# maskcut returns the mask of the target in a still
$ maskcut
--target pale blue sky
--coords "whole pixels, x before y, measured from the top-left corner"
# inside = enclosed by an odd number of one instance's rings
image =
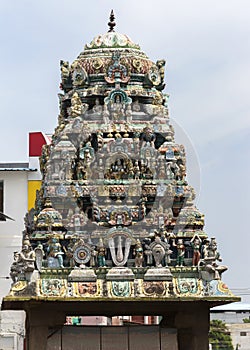
[[[60,76],[59,60],[63,59],[72,62],[82,50],[85,43],[90,41],[96,34],[107,32],[107,23],[110,9],[114,9],[116,17],[117,31],[128,34],[154,60],[165,57],[168,62],[166,76],[166,92],[170,93],[170,110],[171,116],[192,140],[194,153],[190,145],[189,170],[191,183],[199,193],[199,178],[201,178],[201,191],[197,205],[206,215],[206,230],[210,237],[216,235],[224,265],[229,265],[229,271],[224,274],[223,280],[232,288],[249,288],[250,295],[250,253],[250,232],[248,223],[250,215],[248,200],[250,196],[249,142],[250,110],[249,88],[250,74],[250,4],[248,0],[163,0],[145,1],[94,0],[90,1],[78,0],[0,0],[0,42],[1,46],[0,65],[1,69],[0,90],[1,105],[0,152],[0,162],[27,160],[27,136],[29,131],[43,131],[50,134],[56,125],[58,110],[57,94],[59,90]],[[200,171],[192,170],[193,158],[198,153]],[[177,141],[185,143],[178,131]],[[244,301],[250,301],[250,296],[245,297]]]

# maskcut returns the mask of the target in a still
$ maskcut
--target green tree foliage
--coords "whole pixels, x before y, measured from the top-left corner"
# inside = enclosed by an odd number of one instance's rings
[[[243,321],[245,323],[250,323],[250,318],[244,318]]]
[[[232,343],[232,339],[230,333],[227,328],[225,324],[225,323],[220,320],[212,320],[210,323],[209,341],[212,345],[212,349],[215,350],[234,350]]]

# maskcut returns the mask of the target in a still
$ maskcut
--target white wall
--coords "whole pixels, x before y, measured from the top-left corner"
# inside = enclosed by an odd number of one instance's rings
[[[0,171],[0,180],[4,181],[4,213],[14,219],[15,221],[8,220],[4,221],[0,221],[0,283],[1,287],[0,290],[0,302],[2,297],[7,295],[10,289],[11,279],[7,280],[3,277],[9,276],[10,267],[13,261],[13,251],[19,251],[21,247],[22,232],[24,229],[24,217],[27,211],[27,183],[28,171]]]
[[[24,327],[25,315],[25,311],[1,311],[0,314],[0,349],[7,350],[23,350],[24,337],[25,333]]]
[[[228,324],[227,326],[231,334],[233,345],[235,349],[238,343],[239,346],[239,349],[242,350],[249,350],[250,348],[250,323],[244,323],[240,324]],[[244,332],[247,335],[240,335]]]

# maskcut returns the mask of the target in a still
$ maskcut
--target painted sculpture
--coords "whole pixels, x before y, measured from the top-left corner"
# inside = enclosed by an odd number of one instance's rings
[[[23,236],[23,245],[21,253],[15,252],[10,274],[13,281],[11,294],[19,296],[18,282],[35,283],[37,287],[31,290],[41,296],[58,295],[76,297],[86,294],[90,297],[121,297],[136,296],[167,297],[175,295],[216,295],[233,296],[227,288],[221,289],[221,274],[228,268],[219,264],[221,260],[215,238],[209,240],[204,228],[204,217],[194,205],[195,191],[188,183],[186,177],[186,159],[184,147],[175,142],[173,125],[169,122],[168,95],[163,93],[166,61],[160,59],[154,64],[129,37],[116,32],[112,14],[109,32],[94,38],[72,64],[61,61],[61,76],[60,113],[51,144],[44,146],[40,160],[42,179],[41,189],[37,193],[35,207],[25,217],[26,230]],[[208,283],[217,283],[215,288],[208,288]],[[36,272],[36,278],[31,279],[30,275]],[[27,295],[31,289],[27,287]]]

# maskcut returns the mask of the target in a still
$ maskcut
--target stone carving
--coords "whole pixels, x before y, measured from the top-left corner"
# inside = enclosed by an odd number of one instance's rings
[[[80,295],[84,295],[88,294],[91,295],[95,295],[97,292],[97,284],[95,282],[83,283],[79,282],[81,283],[78,283],[78,291]]]
[[[37,270],[40,271],[42,269],[43,265],[43,258],[45,255],[45,254],[42,243],[38,243],[37,247],[34,249],[35,255],[35,259]]]
[[[29,280],[29,276],[28,274],[33,272],[35,269],[35,253],[30,244],[28,237],[26,236],[24,239],[22,248],[21,252],[14,252],[14,261],[11,267],[10,271],[10,275],[14,283],[20,278],[25,280]]]
[[[198,290],[197,280],[194,278],[178,278],[177,281],[177,288],[180,294],[196,294]]]
[[[200,260],[201,253],[200,255],[201,240],[198,235],[194,235],[190,242],[193,249],[192,265],[195,266],[197,266]]]
[[[69,62],[67,61],[65,61],[61,60],[60,63],[61,72],[61,76],[62,82],[63,84],[68,83],[68,81],[70,74]]]
[[[52,236],[48,242],[47,253],[47,261],[48,267],[53,268],[64,268],[63,261],[63,257],[64,253],[62,250],[62,248],[58,238],[56,236]]]
[[[170,247],[168,243],[162,241],[159,236],[156,236],[155,239],[149,246],[152,252],[153,258],[154,256],[155,266],[158,267],[162,267],[163,260],[166,263],[168,260],[168,256],[173,252],[169,250],[169,246]],[[167,258],[165,259],[165,255],[167,255]]]
[[[84,267],[86,263],[90,262],[92,249],[91,246],[89,244],[85,243],[81,240],[80,240],[74,248],[73,257],[76,263],[77,263],[81,266],[79,267]]]
[[[35,206],[26,216],[21,252],[15,252],[10,274],[13,281],[12,295],[38,295],[46,298],[64,295],[72,297],[123,297],[156,298],[202,296],[207,293],[206,289],[219,284],[221,275],[228,267],[222,265],[215,238],[207,239],[207,234],[203,231],[204,217],[194,205],[195,193],[186,178],[186,158],[184,146],[175,143],[174,128],[170,123],[168,105],[168,93],[163,95],[165,60],[152,61],[126,36],[113,31],[114,23],[111,19],[111,31],[94,39],[71,65],[64,61],[60,62],[62,92],[59,96],[59,107],[58,124],[51,139],[47,138],[48,145],[43,146],[40,161],[42,180],[41,189],[37,191]],[[199,288],[199,277],[204,282],[203,292]],[[34,288],[36,277],[41,288]]]
[[[128,297],[130,294],[130,285],[128,281],[113,281],[111,282],[112,288],[112,293],[114,296],[121,297]]]
[[[89,80],[88,75],[85,69],[78,64],[74,67],[74,69],[72,75],[73,82],[73,86],[78,88],[81,87],[85,86],[89,84]]]
[[[99,242],[99,243],[97,247],[97,254],[98,266],[101,267],[105,267],[106,265],[106,258],[105,260],[106,252],[106,248],[104,246],[103,241],[100,237]]]
[[[74,92],[74,93],[71,100],[71,111],[70,113],[71,117],[75,118],[76,117],[81,116],[82,112],[82,103],[80,98],[77,92]]]
[[[119,51],[117,51],[113,53],[112,58],[113,63],[108,67],[107,74],[105,77],[105,80],[109,83],[121,82],[126,83],[128,82],[130,78],[128,74],[128,71],[126,66],[120,63],[120,55]]]
[[[177,255],[176,262],[176,266],[183,266],[184,262],[185,252],[185,246],[183,242],[183,239],[178,239],[176,244],[174,240],[173,242],[173,246],[177,248]]]
[[[135,257],[135,267],[143,267],[143,250],[142,245],[139,239],[137,239],[136,245],[134,249],[133,253]]]
[[[66,285],[66,281],[61,279],[42,279],[41,282],[41,294],[47,296],[65,296],[67,289]]]
[[[164,82],[165,69],[166,61],[164,59],[160,59],[162,60],[158,60],[156,63],[157,68],[158,66],[159,73],[161,80],[161,84],[164,85],[163,88],[164,88],[165,85]]]
[[[109,247],[111,254],[113,263],[117,266],[123,266],[126,264],[130,250],[131,242],[132,242],[130,236],[129,238],[126,234],[118,233],[114,233],[108,240]]]
[[[143,287],[145,294],[147,294],[151,296],[155,294],[156,295],[160,296],[164,295],[164,294],[166,290],[163,282],[159,281],[157,282],[145,282],[143,283]]]
[[[221,278],[221,274],[227,270],[227,266],[223,265],[219,265],[218,266],[217,261],[221,262],[222,260],[220,256],[220,254],[217,249],[217,244],[216,240],[213,236],[210,241],[207,240],[203,249],[204,258],[199,262],[198,267],[201,276],[205,281],[209,281],[214,279],[216,280],[220,280]]]

